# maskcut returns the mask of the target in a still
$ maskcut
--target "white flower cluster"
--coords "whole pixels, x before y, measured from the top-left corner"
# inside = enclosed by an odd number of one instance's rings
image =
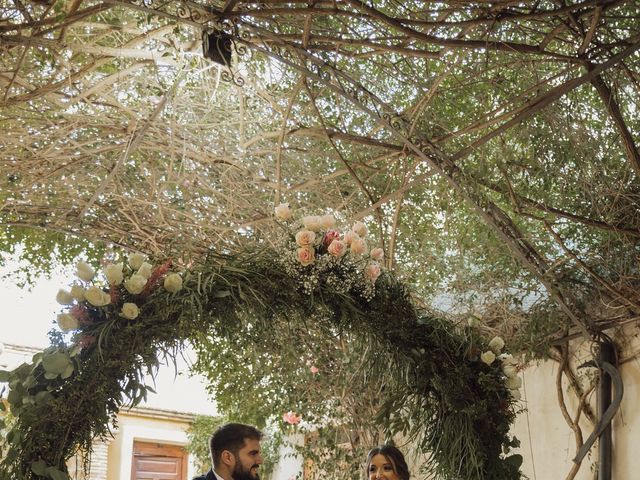
[[[328,214],[320,216],[305,216],[297,223],[292,224],[295,246],[288,240],[283,247],[285,253],[281,258],[287,273],[298,280],[304,293],[311,294],[316,290],[320,282],[324,282],[340,292],[348,292],[355,288],[366,298],[372,298],[375,293],[375,284],[382,271],[380,263],[385,256],[382,248],[369,249],[366,238],[368,232],[364,222],[357,221],[345,233],[335,229],[336,221],[333,215]],[[288,223],[293,217],[288,204],[280,204],[275,209],[275,218]]]
[[[500,336],[495,336],[488,344],[489,349],[480,355],[481,360],[488,365],[492,365],[496,360],[500,361],[505,380],[505,384],[514,400],[521,400],[521,395],[520,388],[522,384],[522,380],[519,376],[519,368],[518,361],[510,354],[502,351],[505,345],[504,341]]]
[[[59,328],[65,333],[79,328],[81,320],[88,318],[87,310],[83,307],[88,306],[101,308],[109,306],[119,298],[118,289],[123,287],[130,295],[138,295],[143,292],[154,271],[152,265],[146,261],[146,257],[138,253],[132,253],[128,258],[126,269],[124,262],[109,264],[104,267],[104,277],[109,288],[109,292],[100,286],[92,284],[96,277],[96,273],[90,265],[81,261],[76,264],[76,275],[81,282],[73,284],[69,291],[60,288],[56,296],[57,303],[71,307],[69,312],[58,314],[57,321]],[[139,306],[133,302],[123,302],[117,315],[128,320],[134,320],[139,316],[140,312]],[[182,287],[182,277],[175,272],[165,276],[163,286],[169,293],[177,293]],[[125,280],[125,272],[129,275]]]

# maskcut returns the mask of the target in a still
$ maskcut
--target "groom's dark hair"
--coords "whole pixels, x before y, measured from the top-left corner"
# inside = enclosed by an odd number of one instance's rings
[[[261,440],[263,435],[261,431],[252,426],[238,423],[228,423],[219,427],[212,435],[209,443],[211,455],[214,466],[218,465],[223,451],[227,450],[237,455],[239,450],[244,447],[246,439],[250,439]]]

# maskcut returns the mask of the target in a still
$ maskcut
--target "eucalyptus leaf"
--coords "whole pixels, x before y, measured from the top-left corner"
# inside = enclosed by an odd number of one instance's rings
[[[47,373],[58,375],[62,374],[68,367],[71,362],[68,355],[62,352],[57,352],[44,355],[42,359],[42,363],[43,367]]]
[[[47,465],[45,461],[43,460],[38,460],[33,462],[32,461],[31,468],[32,472],[39,476],[47,476]]]
[[[62,379],[66,379],[70,377],[73,373],[74,371],[74,367],[73,363],[69,363],[64,371],[63,373],[62,371],[61,377]]]
[[[47,476],[53,480],[70,480],[70,479],[69,475],[61,471],[55,467],[47,467],[46,472]]]

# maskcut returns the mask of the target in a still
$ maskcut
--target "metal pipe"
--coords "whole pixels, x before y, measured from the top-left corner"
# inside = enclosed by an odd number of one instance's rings
[[[611,423],[609,422],[599,436],[599,451],[598,474],[598,480],[611,480],[612,464],[612,434]],[[598,388],[598,418],[602,419],[611,404],[612,392],[612,388],[611,377],[604,369],[600,368],[600,380]],[[600,342],[600,350],[598,358],[598,364],[603,366],[605,362],[615,366],[615,346],[610,342]]]

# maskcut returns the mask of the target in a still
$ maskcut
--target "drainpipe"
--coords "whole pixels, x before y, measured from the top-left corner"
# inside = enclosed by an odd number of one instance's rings
[[[598,357],[598,364],[600,368],[600,379],[597,398],[598,408],[598,418],[602,420],[611,404],[612,388],[611,375],[602,368],[607,364],[611,366],[615,365],[615,348],[611,342],[600,342],[600,349]],[[611,424],[609,420],[599,436],[599,451],[598,474],[598,480],[611,480],[612,464],[612,433]]]
[[[599,342],[600,349],[597,360],[587,362],[579,367],[596,366],[601,371],[597,393],[598,413],[598,422],[593,431],[578,451],[573,461],[578,464],[582,461],[596,441],[599,440],[598,480],[612,480],[612,442],[611,423],[621,403],[624,391],[624,387],[620,373],[615,366],[616,360],[614,343],[608,341]]]

